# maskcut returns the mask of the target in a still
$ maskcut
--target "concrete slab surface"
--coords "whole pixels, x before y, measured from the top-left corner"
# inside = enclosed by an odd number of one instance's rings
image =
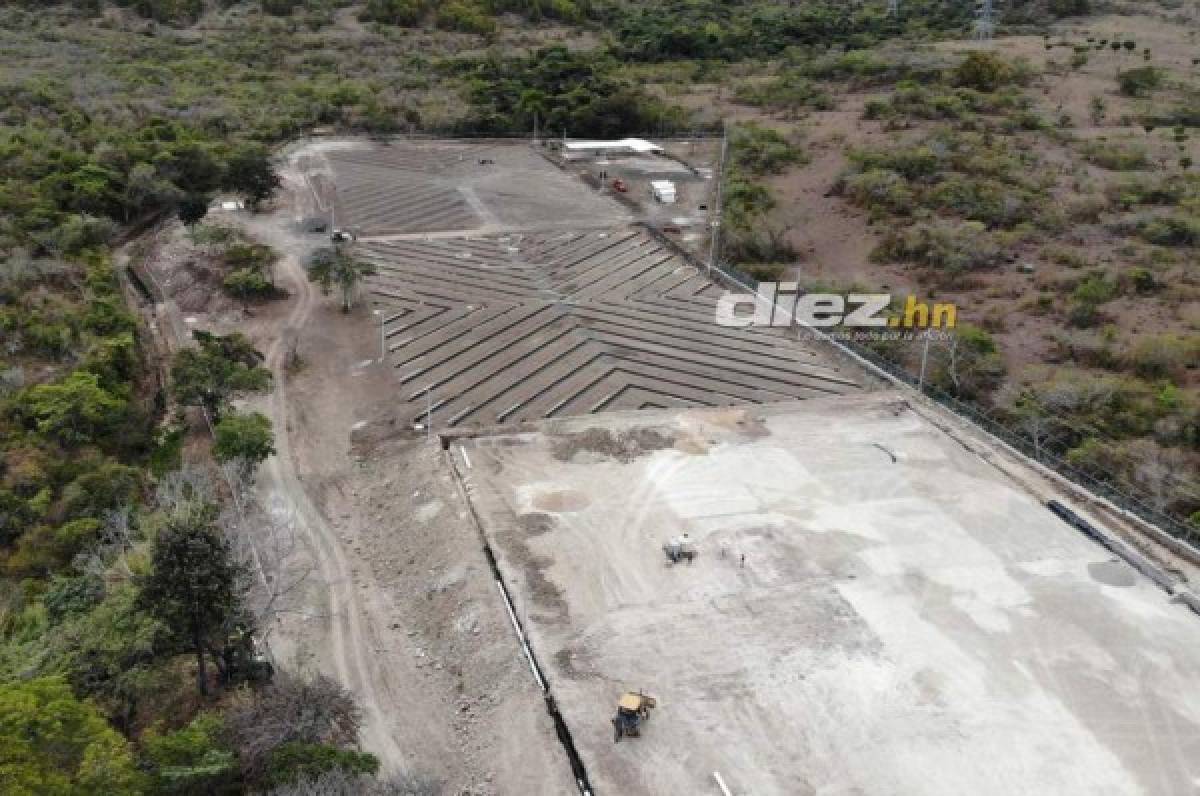
[[[735,794],[842,795],[1186,794],[1200,786],[1200,618],[1040,505],[1010,479],[889,393],[883,392],[764,407],[659,410],[572,418],[543,424],[542,430],[456,441],[456,458],[508,588],[598,794],[719,794],[711,774],[718,770]],[[610,720],[621,692],[641,688],[659,699],[641,737],[614,744]],[[660,547],[668,537],[687,531],[700,553],[693,564],[668,565]]]

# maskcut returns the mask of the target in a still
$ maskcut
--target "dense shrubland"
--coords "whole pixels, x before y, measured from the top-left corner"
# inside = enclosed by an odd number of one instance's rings
[[[724,171],[721,256],[738,263],[745,272],[762,281],[779,279],[785,271],[787,262],[797,254],[787,241],[787,229],[769,219],[769,214],[776,206],[776,200],[761,178],[767,175],[780,173],[792,165],[805,162],[807,157],[800,145],[773,129],[751,124],[733,126],[729,131],[728,158]]]
[[[8,4],[0,6],[0,42],[6,65],[22,65],[0,75],[0,329],[4,350],[0,395],[0,758],[5,788],[32,793],[228,793],[297,787],[330,771],[363,778],[377,769],[374,759],[357,751],[354,734],[316,729],[302,736],[259,739],[235,732],[233,701],[274,701],[276,687],[264,688],[251,641],[264,618],[254,612],[241,548],[214,489],[180,471],[188,415],[169,407],[203,406],[216,420],[215,457],[243,480],[273,449],[273,432],[265,416],[231,412],[229,399],[267,386],[266,374],[246,340],[208,337],[178,356],[166,382],[161,383],[135,316],[127,311],[110,247],[124,232],[181,210],[200,211],[218,194],[240,195],[251,207],[269,199],[276,185],[268,147],[317,123],[377,129],[405,123],[405,108],[387,104],[369,85],[340,76],[336,60],[270,72],[287,29],[268,19],[251,29],[215,33],[202,49],[165,30],[98,18],[79,21]],[[221,287],[246,302],[274,296],[272,250],[212,225],[197,225],[190,234],[221,266]],[[180,25],[192,17],[198,3],[134,3],[129,10]],[[309,691],[341,694],[323,681]]]
[[[688,117],[681,111],[651,97],[631,82],[618,76],[616,61],[609,55],[571,51],[563,46],[539,50],[527,56],[503,57],[498,55],[474,61],[461,60],[452,67],[466,80],[470,111],[459,124],[460,129],[474,133],[528,133],[537,127],[547,135],[613,137],[632,132],[652,133],[686,128]]]
[[[915,82],[897,74],[881,84],[890,88],[886,97],[866,102],[864,117],[897,132],[921,127],[892,146],[850,149],[847,168],[834,189],[883,227],[875,260],[912,263],[929,291],[978,289],[981,274],[996,274],[1043,248],[1043,256],[1068,270],[1054,281],[1034,276],[1041,290],[1021,304],[1019,311],[1055,320],[1054,368],[1029,365],[1009,374],[993,333],[1006,330],[1004,314],[982,317],[983,328],[960,328],[953,342],[934,344],[925,383],[985,410],[1040,452],[1059,456],[1089,476],[1144,495],[1155,508],[1199,520],[1195,473],[1200,457],[1200,399],[1191,387],[1200,353],[1200,335],[1186,329],[1175,333],[1142,333],[1123,342],[1115,329],[1119,313],[1150,299],[1171,312],[1195,292],[1186,266],[1200,242],[1200,184],[1183,157],[1177,167],[1156,157],[1138,133],[1075,140],[1057,121],[1037,118],[1029,91],[1030,69],[993,55],[973,54]],[[1053,240],[1086,241],[1096,233],[1125,239],[1117,261],[1046,244]],[[1142,97],[1160,85],[1157,71],[1122,69],[1115,91]],[[920,346],[882,342],[877,349],[915,373],[920,366]],[[1103,177],[1082,180],[1082,167],[1069,171],[1050,165],[1040,153],[1057,149],[1090,165]],[[1187,138],[1186,130],[1177,126],[1167,131],[1177,146]],[[1073,192],[1064,200],[1064,181]]]

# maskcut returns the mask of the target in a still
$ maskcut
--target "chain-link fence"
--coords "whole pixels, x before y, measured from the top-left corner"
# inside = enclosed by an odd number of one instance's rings
[[[914,368],[899,358],[893,358],[859,342],[830,338],[831,344],[870,363],[880,370],[917,390],[1031,459],[1053,470],[1073,482],[1190,545],[1200,546],[1200,532],[1184,518],[1169,513],[1163,506],[1161,497],[1130,484],[1101,479],[1075,465],[1055,452],[1060,434],[1044,433],[1028,423],[1028,417],[1038,417],[1037,411],[1027,414],[1026,428],[1016,427],[1011,419],[998,416],[981,405],[957,396],[930,381],[929,375],[936,370],[955,372],[955,379],[967,381],[974,375],[970,361],[956,353],[954,335],[948,335],[932,353],[926,351],[918,359],[922,364]],[[733,265],[721,262],[717,257],[714,267],[727,281],[748,292],[756,292],[757,281]],[[1163,469],[1156,475],[1177,491],[1190,491],[1192,487],[1175,473]],[[1042,415],[1047,421],[1056,419],[1056,414],[1043,406]],[[912,342],[925,346],[926,338],[918,338]],[[947,360],[957,358],[963,364],[951,364]]]

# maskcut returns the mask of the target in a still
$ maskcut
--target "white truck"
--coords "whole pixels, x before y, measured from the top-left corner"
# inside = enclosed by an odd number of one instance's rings
[[[667,180],[655,180],[651,182],[651,192],[656,200],[665,204],[675,203],[676,199],[676,188],[674,182]]]

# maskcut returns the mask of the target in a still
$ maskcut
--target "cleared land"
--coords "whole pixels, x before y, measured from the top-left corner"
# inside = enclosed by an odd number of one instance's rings
[[[629,224],[631,211],[545,160],[527,144],[438,144],[403,142],[381,145],[345,143],[318,146],[301,158],[319,200],[339,208],[338,217],[362,230],[356,252],[378,269],[366,286],[371,303],[382,311],[380,333],[399,382],[395,414],[402,426],[432,421],[434,426],[486,425],[626,409],[747,404],[857,392],[872,380],[824,344],[799,341],[790,329],[725,329],[714,323],[714,306],[724,290],[642,229]],[[662,157],[663,168],[681,169],[678,162]],[[393,230],[417,228],[423,234],[390,234]]]
[[[716,793],[710,772],[718,769],[737,794],[1176,794],[1194,791],[1200,776],[1200,701],[1193,696],[1200,671],[1200,624],[1192,613],[1055,516],[977,454],[887,392],[779,407],[613,414],[548,423],[542,431],[463,439],[454,452],[500,567],[597,793]],[[642,737],[614,745],[609,720],[621,691],[640,687],[661,700]],[[700,555],[692,565],[667,566],[660,545],[684,530],[695,539]]]
[[[584,188],[573,175],[553,167],[528,144],[397,141],[379,145],[351,139],[317,143],[307,150],[306,172],[325,209],[334,208],[336,225],[355,229],[360,235],[369,237],[453,231],[489,233],[516,228],[542,229],[562,225],[585,228],[628,221],[629,212],[617,203]]]

